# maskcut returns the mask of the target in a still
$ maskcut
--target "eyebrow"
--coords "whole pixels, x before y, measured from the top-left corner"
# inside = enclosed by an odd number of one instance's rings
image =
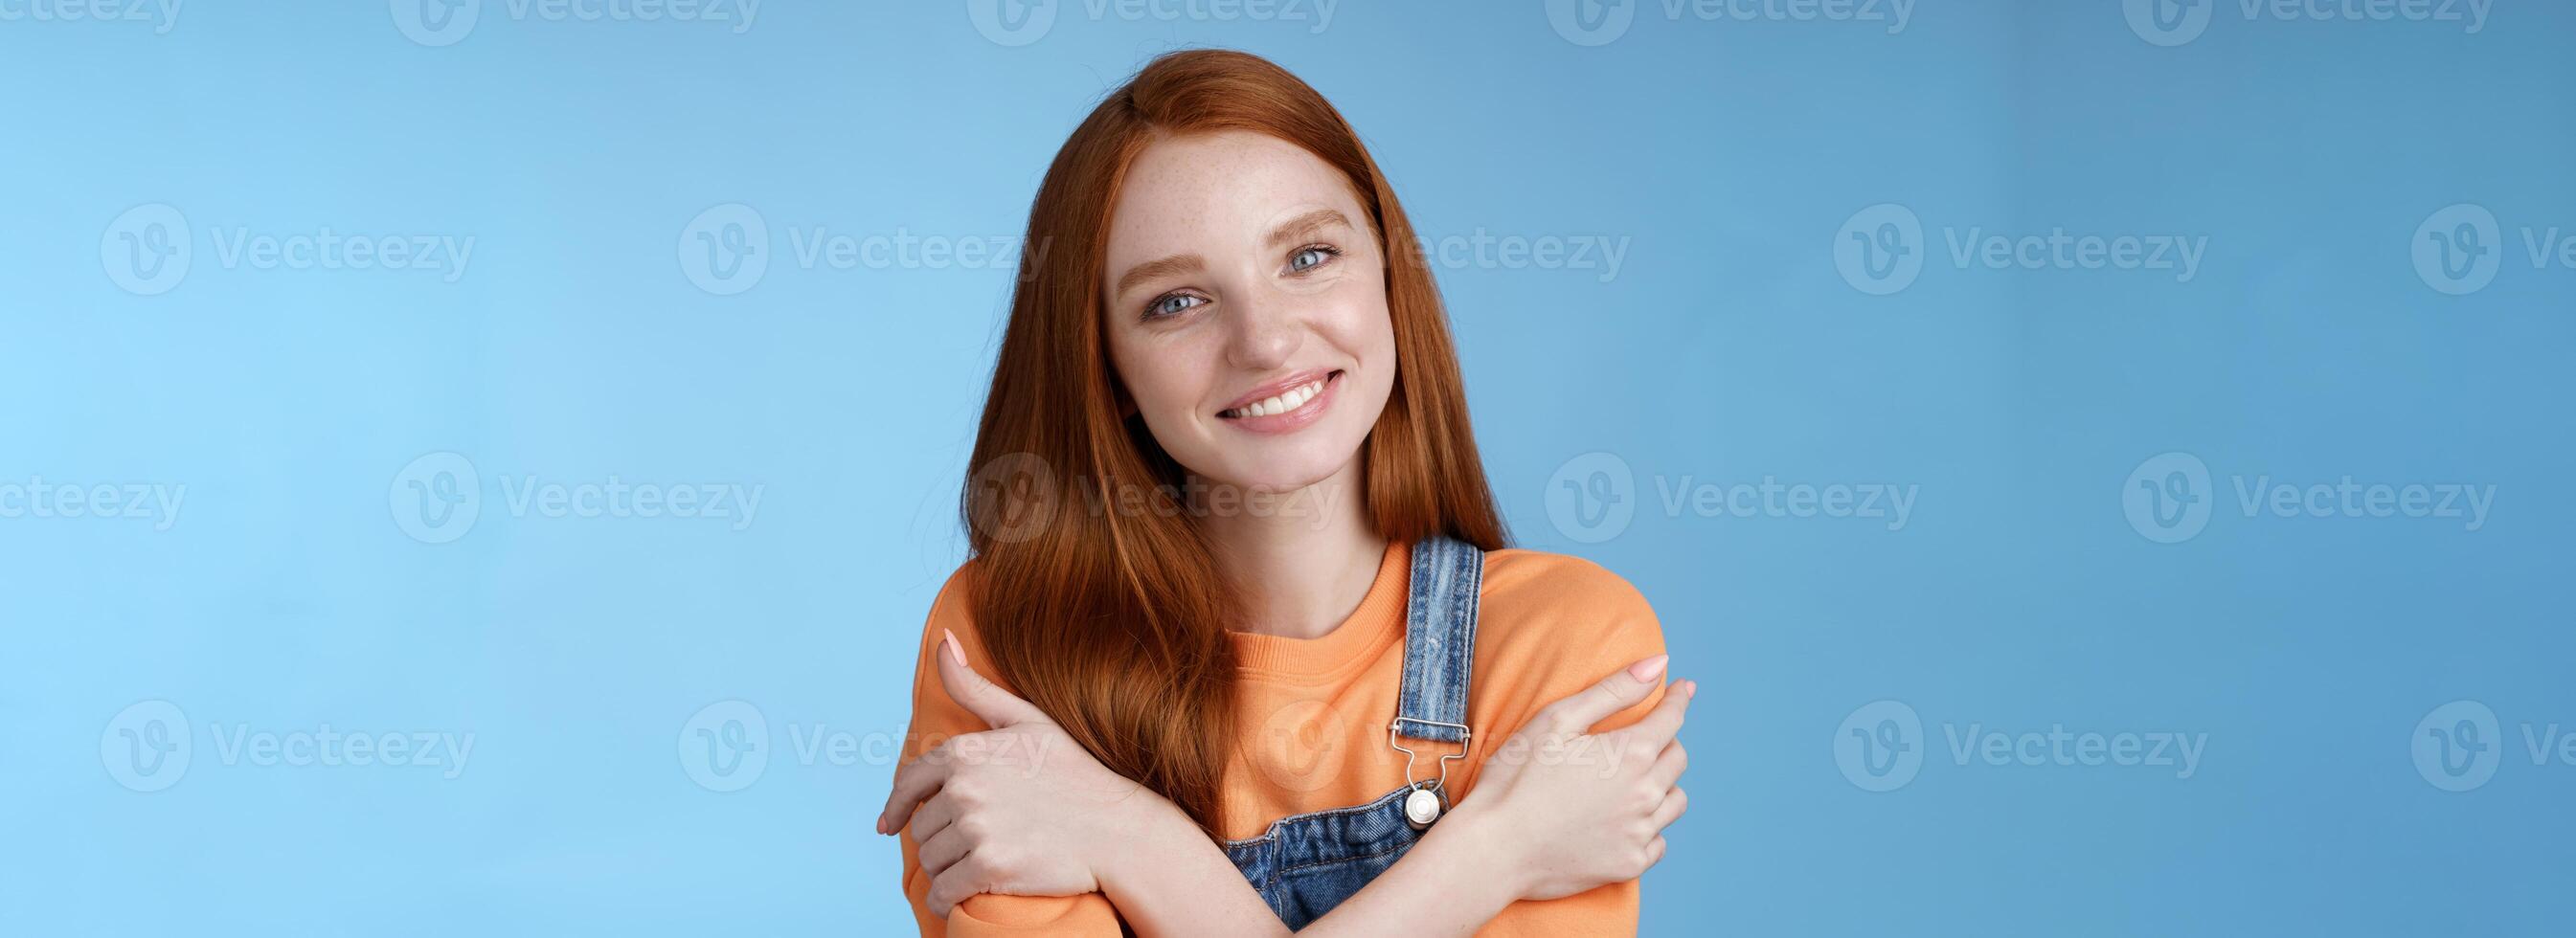
[[[1130,269],[1119,278],[1112,296],[1123,296],[1138,284],[1167,276],[1204,270],[1205,265],[1202,257],[1195,254],[1182,254],[1140,264]]]
[[[1274,229],[1266,240],[1271,247],[1279,247],[1291,242],[1309,239],[1329,227],[1337,224],[1346,229],[1353,227],[1348,218],[1340,212],[1331,208],[1320,208],[1294,218]]]
[[[1319,208],[1291,219],[1275,228],[1266,238],[1266,243],[1273,248],[1308,239],[1335,225],[1348,229],[1353,227],[1346,215],[1332,208]],[[1138,284],[1171,275],[1201,271],[1205,269],[1204,258],[1196,254],[1179,254],[1143,263],[1131,268],[1119,277],[1112,295],[1123,296]]]

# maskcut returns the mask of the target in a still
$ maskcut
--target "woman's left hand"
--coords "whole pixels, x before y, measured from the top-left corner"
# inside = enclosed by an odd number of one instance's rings
[[[957,903],[972,895],[1070,896],[1104,890],[1111,863],[1134,855],[1134,840],[1181,813],[1154,792],[1105,768],[1038,708],[989,682],[966,665],[954,634],[948,634],[938,657],[942,684],[953,700],[994,729],[954,736],[900,767],[876,829],[881,834],[897,833],[911,823],[922,870],[933,879],[926,903],[934,913],[945,917]]]

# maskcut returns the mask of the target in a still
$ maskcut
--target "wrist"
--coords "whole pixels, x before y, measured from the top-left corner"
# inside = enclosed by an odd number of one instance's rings
[[[1495,909],[1524,897],[1532,891],[1527,837],[1491,808],[1489,801],[1460,803],[1431,827],[1421,847],[1437,845],[1436,853],[1445,855],[1442,864],[1465,869],[1469,875],[1457,878],[1461,881],[1492,888]]]
[[[1113,812],[1112,835],[1099,841],[1109,847],[1093,863],[1093,874],[1104,893],[1114,893],[1123,888],[1133,888],[1134,877],[1143,871],[1170,867],[1176,853],[1195,841],[1206,839],[1206,834],[1180,808],[1141,785],[1133,796],[1121,802],[1119,810]]]

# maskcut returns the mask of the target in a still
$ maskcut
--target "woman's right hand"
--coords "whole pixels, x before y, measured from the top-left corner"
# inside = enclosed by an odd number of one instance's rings
[[[1632,727],[1593,734],[1592,726],[1651,695],[1665,669],[1667,655],[1641,661],[1540,710],[1483,762],[1475,787],[1458,812],[1480,814],[1512,856],[1506,867],[1522,878],[1522,899],[1558,899],[1607,884],[1636,879],[1665,854],[1662,830],[1683,814],[1687,798],[1677,782],[1688,760],[1676,737],[1696,684],[1676,681],[1659,704]]]

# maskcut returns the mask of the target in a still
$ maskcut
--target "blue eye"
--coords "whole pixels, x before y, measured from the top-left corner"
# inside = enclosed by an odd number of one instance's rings
[[[1145,313],[1146,319],[1156,319],[1178,314],[1205,302],[1203,298],[1188,294],[1175,293],[1166,295],[1155,300],[1147,306]]]
[[[1319,245],[1300,249],[1290,256],[1289,266],[1291,271],[1301,273],[1322,266],[1340,252],[1332,248]]]

